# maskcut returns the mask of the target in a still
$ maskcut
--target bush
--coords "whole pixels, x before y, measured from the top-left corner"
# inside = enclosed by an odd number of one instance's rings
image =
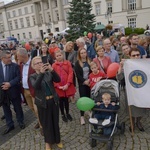
[[[131,28],[127,27],[126,29],[125,27],[125,35],[129,35],[133,33],[142,34],[144,33],[145,29],[143,28],[134,28],[134,30]]]

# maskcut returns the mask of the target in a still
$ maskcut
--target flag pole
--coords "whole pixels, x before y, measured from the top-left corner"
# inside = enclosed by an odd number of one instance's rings
[[[132,115],[131,111],[131,107],[129,105],[128,109],[129,107],[129,115],[131,128],[131,135],[134,136],[133,125]]]

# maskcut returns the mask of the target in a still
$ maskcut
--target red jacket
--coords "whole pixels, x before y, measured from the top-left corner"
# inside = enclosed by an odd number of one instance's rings
[[[111,63],[111,61],[109,57],[105,56],[104,55],[104,59],[102,61],[103,66],[101,67],[100,62],[98,58],[94,58],[93,61],[97,63],[99,69],[102,71],[104,70],[105,75],[107,72],[108,67]],[[102,68],[103,67],[103,70]]]
[[[92,73],[89,75],[90,85],[91,90],[95,84],[101,80],[99,79],[106,77],[106,75],[101,71],[100,70],[98,74],[94,74]]]
[[[28,74],[28,84],[30,92],[33,98],[35,96],[34,89],[31,84],[29,80],[29,76],[34,73],[36,72],[32,69],[31,65],[31,61],[30,64]],[[22,76],[23,68],[23,64],[20,64],[21,80],[22,82]],[[24,90],[23,87],[22,90]],[[23,91],[23,93],[24,93],[24,92]]]
[[[70,62],[66,60],[62,62],[55,62],[52,66],[55,71],[56,71],[59,76],[60,76],[61,80],[59,83],[54,83],[55,88],[57,93],[59,96],[60,97],[67,97],[71,96],[75,94],[76,90],[73,84],[73,70]],[[68,88],[66,91],[64,91],[58,87],[62,86],[66,85],[67,83],[69,87]]]

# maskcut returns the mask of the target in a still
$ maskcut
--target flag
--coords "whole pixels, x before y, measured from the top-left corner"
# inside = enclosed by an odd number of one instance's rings
[[[124,62],[124,72],[126,85],[127,97],[128,101],[128,105],[133,105],[137,107],[146,108],[150,108],[150,59],[129,59]]]

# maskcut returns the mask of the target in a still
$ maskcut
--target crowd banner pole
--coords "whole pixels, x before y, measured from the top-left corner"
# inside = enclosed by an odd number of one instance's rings
[[[131,128],[131,135],[134,136],[133,125],[132,115],[131,111],[131,107],[129,106],[128,105],[129,111],[129,115]]]

